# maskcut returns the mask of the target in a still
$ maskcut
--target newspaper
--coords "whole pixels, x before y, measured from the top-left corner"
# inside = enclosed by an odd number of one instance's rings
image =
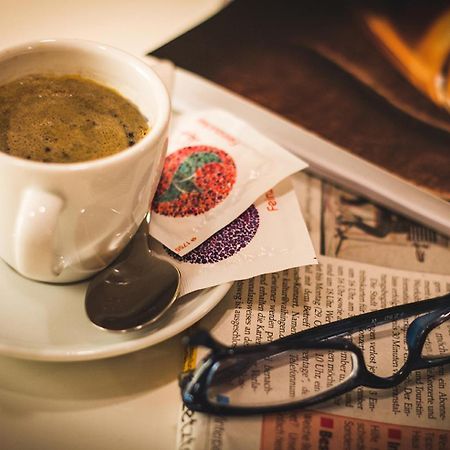
[[[382,230],[382,220],[375,222],[368,220],[381,215],[374,206],[309,176],[296,177],[296,190],[314,244],[321,254],[319,265],[290,269],[237,282],[218,307],[201,321],[200,326],[209,329],[216,339],[229,345],[242,345],[266,342],[321,324],[398,304],[421,300],[450,292],[448,241],[427,231],[412,233],[415,224],[392,225],[391,231]],[[392,389],[382,390],[360,388],[308,410],[249,417],[216,416],[196,413],[183,408],[178,429],[178,450],[215,450],[360,449],[418,449],[445,450],[450,448],[450,366],[413,372],[404,383]],[[368,332],[355,337],[365,355],[369,370],[383,376],[394,373],[401,367],[406,355],[404,342],[398,329],[406,330],[409,320],[397,324],[390,324],[379,339]],[[327,371],[318,378],[319,388],[326,382],[331,371],[339,370],[342,361],[324,360]],[[203,355],[201,349],[194,349],[187,357],[186,364],[192,368]],[[434,345],[450,346],[450,327],[446,324],[441,333],[442,341]],[[271,388],[269,379],[262,378],[258,385],[262,396]],[[345,236],[343,240],[339,231],[343,225]],[[289,383],[295,383],[295,376]]]
[[[336,187],[304,173],[298,173],[292,178],[303,213],[317,253],[329,256],[394,268],[431,273],[443,273],[450,274],[450,243],[449,238],[421,225],[412,222],[386,209],[376,206],[365,199],[351,194]]]

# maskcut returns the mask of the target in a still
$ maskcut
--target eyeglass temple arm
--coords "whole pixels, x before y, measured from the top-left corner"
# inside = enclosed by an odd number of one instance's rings
[[[325,324],[290,335],[277,340],[280,345],[307,339],[317,339],[324,340],[350,334],[357,330],[366,328],[401,319],[405,317],[421,314],[446,305],[450,306],[450,292],[445,295],[426,300],[419,301],[395,306],[346,318],[338,321]],[[198,329],[191,335],[183,337],[182,341],[184,345],[193,346],[204,346],[214,350],[226,349],[228,347],[215,340],[207,330],[203,329]]]
[[[318,339],[323,340],[342,335],[350,334],[357,330],[366,328],[401,319],[407,317],[431,311],[439,307],[450,306],[450,292],[442,296],[429,299],[391,307],[384,309],[346,318],[338,321],[325,324],[296,333],[285,337],[278,341],[286,343],[300,339]]]

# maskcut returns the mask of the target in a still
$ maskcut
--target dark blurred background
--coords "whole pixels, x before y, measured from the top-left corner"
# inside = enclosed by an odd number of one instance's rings
[[[202,24],[152,53],[155,56],[170,59],[177,65],[201,75],[267,107],[326,139],[389,170],[450,201],[450,115],[443,107],[432,100],[426,92],[412,82],[406,71],[395,61],[396,56],[370,27],[372,18],[387,18],[407,43],[416,43],[440,15],[449,10],[448,2],[399,1],[370,3],[295,1],[235,0],[218,14]]]

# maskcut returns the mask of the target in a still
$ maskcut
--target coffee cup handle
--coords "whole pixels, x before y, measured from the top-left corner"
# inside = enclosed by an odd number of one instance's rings
[[[58,257],[55,245],[55,235],[59,217],[64,204],[63,199],[57,195],[42,190],[28,189],[23,194],[16,222],[15,233],[15,252],[16,268],[18,272],[29,278],[50,281],[54,279],[59,273]]]

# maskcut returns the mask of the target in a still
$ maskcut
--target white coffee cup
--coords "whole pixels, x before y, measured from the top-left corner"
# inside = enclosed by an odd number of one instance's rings
[[[144,138],[128,149],[107,157],[78,163],[44,163],[19,158],[0,152],[0,257],[24,276],[35,280],[59,283],[77,281],[88,277],[107,266],[124,248],[147,213],[159,179],[166,150],[170,112],[170,102],[166,89],[155,73],[141,60],[111,47],[87,41],[58,39],[40,41],[0,51],[0,85],[29,74],[77,74],[113,88],[136,105],[149,122],[150,131]]]

